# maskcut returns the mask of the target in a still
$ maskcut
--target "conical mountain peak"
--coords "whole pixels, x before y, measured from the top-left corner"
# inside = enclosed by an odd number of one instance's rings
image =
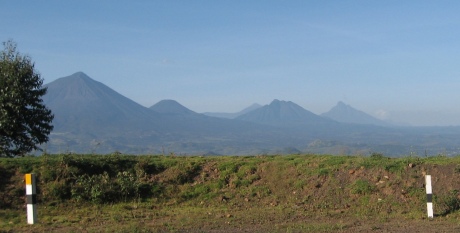
[[[313,113],[290,101],[284,101],[275,99],[268,105],[266,105],[248,113],[240,116],[237,119],[256,122],[276,125],[283,124],[311,124],[322,123],[330,120],[328,120]]]
[[[389,124],[385,122],[373,117],[365,112],[358,110],[349,105],[348,105],[341,101],[339,101],[332,109],[325,113],[321,114],[323,116],[335,120],[339,122],[359,124],[385,125]]]
[[[196,113],[189,109],[185,107],[176,101],[174,100],[166,99],[168,100],[162,100],[149,108],[160,113],[164,113],[183,114],[196,114]]]
[[[77,72],[73,74],[65,77],[63,77],[58,79],[51,83],[57,83],[64,82],[67,84],[79,82],[84,82],[82,83],[91,82],[97,82],[84,73],[82,72]]]
[[[46,105],[51,108],[56,117],[54,122],[57,126],[54,130],[58,130],[69,127],[66,125],[73,125],[76,119],[83,124],[87,125],[78,128],[84,129],[88,128],[89,131],[94,128],[119,124],[122,122],[137,122],[137,119],[146,119],[151,117],[152,113],[146,108],[123,96],[107,86],[99,82],[92,79],[81,71],[68,76],[60,78],[46,85],[48,89],[47,93],[43,98]]]
[[[350,106],[341,101],[337,101],[339,102],[336,104],[336,107],[348,107]]]
[[[67,77],[72,77],[86,79],[91,79],[90,77],[83,72],[79,71],[80,72],[77,72]]]

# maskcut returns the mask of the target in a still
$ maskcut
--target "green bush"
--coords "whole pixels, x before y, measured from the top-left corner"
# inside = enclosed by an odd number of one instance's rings
[[[42,190],[42,194],[44,199],[47,200],[56,200],[60,201],[68,199],[70,199],[72,195],[69,187],[64,181],[61,181],[57,182],[51,182],[47,185],[44,187],[47,189]]]
[[[458,197],[459,190],[452,190],[448,193],[443,195],[439,195],[435,196],[435,200],[439,214],[442,216],[452,213],[456,211],[460,210],[460,200]]]
[[[110,178],[107,172],[102,173],[104,174],[96,175],[83,175],[78,177],[74,185],[72,186],[71,191],[72,197],[79,201],[83,200],[85,201],[89,201],[97,203],[102,203],[110,201],[114,201],[116,198],[110,195],[114,190],[113,187],[112,182],[110,182]]]
[[[119,187],[119,191],[122,196],[126,202],[128,197],[134,197],[138,196],[140,183],[134,174],[131,173],[126,171],[122,171],[124,172],[118,172],[115,182],[115,184]]]

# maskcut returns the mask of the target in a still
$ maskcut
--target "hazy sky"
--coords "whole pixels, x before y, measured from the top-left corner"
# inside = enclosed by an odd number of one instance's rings
[[[153,1],[148,0],[130,1],[16,1],[0,1],[0,41],[11,39],[17,42],[19,51],[30,55],[46,83],[81,71],[142,105],[148,107],[163,99],[174,99],[195,112],[236,112],[254,103],[265,105],[276,99],[292,101],[317,114],[325,113],[340,100],[372,115],[398,122],[406,122],[415,125],[460,125],[460,1],[322,1],[267,1],[203,1]]]

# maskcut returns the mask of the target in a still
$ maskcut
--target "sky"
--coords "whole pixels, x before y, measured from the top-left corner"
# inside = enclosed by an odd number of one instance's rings
[[[316,114],[327,112],[340,101],[380,119],[417,126],[440,125],[460,125],[460,13],[460,1],[372,1],[364,0],[348,1],[296,0],[288,1],[256,0],[217,1],[205,0],[189,1],[121,0],[115,1],[61,0],[33,1],[16,0],[12,1],[0,1],[0,38],[2,42],[11,39],[17,43],[19,52],[30,56],[45,83],[82,71],[95,80],[103,83],[123,95],[148,108],[162,99],[173,99],[195,112],[237,112],[254,103],[265,105],[275,99],[291,101]]]

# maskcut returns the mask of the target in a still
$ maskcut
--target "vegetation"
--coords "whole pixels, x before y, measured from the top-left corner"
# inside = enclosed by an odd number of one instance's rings
[[[459,230],[457,221],[449,221],[460,218],[460,201],[458,197],[460,157],[417,157],[389,158],[376,154],[368,157],[358,156],[303,155],[275,156],[133,156],[116,154],[104,155],[76,155],[72,154],[50,155],[46,154],[38,157],[8,158],[0,159],[0,228],[4,231],[49,231],[132,232],[147,231],[151,232],[178,231],[246,231],[261,232],[348,231],[397,230],[400,224],[419,226],[422,231],[429,224],[426,220],[426,198],[424,186],[424,174],[432,174],[436,221],[442,221],[447,230],[439,230],[447,233],[450,229]],[[39,224],[27,227],[25,219],[23,173],[35,173],[37,177],[39,212]]]
[[[41,98],[46,92],[46,88],[42,87],[43,80],[34,68],[34,64],[28,56],[25,56],[16,51],[16,44],[11,40],[3,43],[5,49],[0,52],[0,157],[23,155],[33,150],[39,149],[37,145],[48,141],[48,136],[53,128],[50,124],[53,119],[51,112],[43,103]]]

